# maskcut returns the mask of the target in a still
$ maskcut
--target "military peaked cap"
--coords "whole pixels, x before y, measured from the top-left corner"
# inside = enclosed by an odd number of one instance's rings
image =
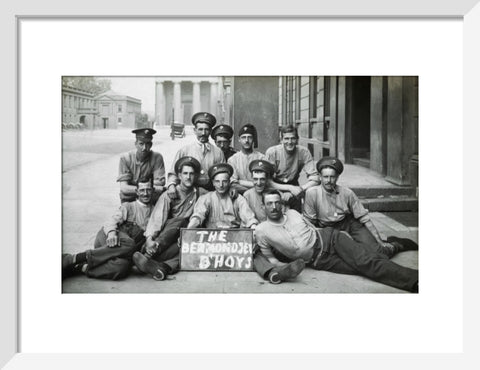
[[[195,173],[199,173],[201,169],[201,165],[199,161],[196,159],[190,156],[186,156],[179,158],[176,162],[174,167],[176,173],[179,173],[184,165],[186,165],[190,166],[194,169]]]
[[[214,127],[216,123],[216,119],[214,115],[210,113],[206,112],[198,112],[192,116],[192,122],[195,126],[199,123],[205,123],[209,125],[211,129],[212,128]]]
[[[261,171],[266,172],[267,176],[272,177],[274,173],[274,165],[269,162],[265,160],[254,160],[249,164],[249,168],[250,172],[257,171]]]
[[[215,139],[217,135],[223,135],[229,138],[230,139],[232,138],[234,133],[232,128],[231,126],[222,124],[223,125],[216,126],[212,131],[211,136],[214,140]]]
[[[222,173],[228,173],[231,177],[234,171],[233,168],[230,164],[226,163],[220,163],[214,165],[210,167],[208,171],[209,177],[212,181],[217,174]]]
[[[153,136],[156,132],[156,130],[149,128],[139,128],[131,131],[135,134],[137,139],[140,139],[144,141],[152,141]]]

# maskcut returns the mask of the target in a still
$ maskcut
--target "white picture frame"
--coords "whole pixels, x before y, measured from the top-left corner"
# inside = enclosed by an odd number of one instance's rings
[[[468,169],[478,168],[479,148],[477,143],[479,135],[478,118],[474,116],[478,100],[475,90],[480,84],[480,54],[478,49],[480,30],[480,7],[476,0],[444,2],[424,1],[409,2],[393,1],[386,4],[379,1],[363,1],[360,7],[356,1],[319,2],[313,4],[278,2],[262,10],[248,7],[256,2],[243,2],[235,11],[223,2],[202,2],[202,8],[195,11],[194,1],[184,1],[169,5],[161,5],[151,2],[130,4],[130,8],[121,9],[112,1],[103,11],[95,9],[93,1],[84,2],[75,10],[57,0],[42,5],[41,13],[32,1],[9,1],[2,6],[2,38],[6,57],[2,61],[1,73],[7,87],[1,93],[6,108],[4,118],[7,123],[4,127],[1,150],[5,172],[2,188],[7,196],[4,201],[6,208],[2,217],[5,238],[4,265],[0,270],[3,297],[0,339],[0,365],[10,369],[37,368],[92,368],[112,366],[119,368],[158,366],[172,366],[222,368],[228,360],[231,368],[244,368],[253,364],[280,368],[305,366],[317,363],[335,368],[351,366],[377,368],[388,366],[392,368],[418,368],[428,366],[438,368],[474,368],[479,362],[475,349],[479,329],[477,291],[475,272],[475,263],[478,259],[475,236],[476,227],[474,214],[480,205],[476,196],[479,174]],[[46,18],[50,16],[66,19],[82,16],[90,17],[137,16],[141,19],[146,14],[151,17],[156,16],[245,16],[249,17],[296,16],[300,18],[317,17],[369,17],[393,19],[397,17],[430,18],[463,18],[464,28],[464,64],[463,161],[459,152],[454,154],[460,157],[458,164],[463,167],[463,184],[464,198],[454,200],[463,203],[464,229],[458,232],[463,240],[464,266],[464,340],[462,353],[452,354],[398,354],[392,355],[358,354],[346,356],[341,354],[279,355],[258,354],[254,355],[197,354],[188,356],[183,354],[167,355],[116,354],[75,355],[32,353],[19,352],[18,322],[19,272],[17,247],[21,241],[22,230],[18,229],[19,222],[18,197],[19,188],[18,167],[21,161],[18,139],[19,135],[17,99],[19,95],[17,55],[17,44],[22,36],[17,33],[19,20],[28,17]],[[439,323],[439,336],[443,323]],[[448,301],[448,291],[444,297]]]

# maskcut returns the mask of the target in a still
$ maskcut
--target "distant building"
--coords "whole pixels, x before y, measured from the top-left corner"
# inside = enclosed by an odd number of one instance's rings
[[[86,91],[68,86],[62,86],[62,97],[63,101],[62,108],[62,123],[82,123],[86,128],[93,129],[101,128],[100,129],[124,127],[131,128],[137,127],[137,122],[142,128],[145,124],[141,111],[142,100],[125,95],[123,95],[111,90],[96,96]]]
[[[215,115],[219,123],[228,123],[228,114],[226,115],[224,104],[224,89],[222,77],[156,77],[155,96],[155,120],[158,125],[170,125],[174,120],[183,123],[190,124],[192,115],[197,112],[202,111],[206,111]]]
[[[93,94],[83,90],[67,86],[62,86],[62,123],[68,124],[73,123],[81,123],[86,127],[91,127],[95,125],[95,115],[97,114],[96,103]]]
[[[137,119],[141,114],[141,101],[142,100],[125,95],[120,94],[112,90],[110,90],[95,97],[98,109],[98,115],[100,122],[100,127],[105,129],[108,128],[115,128],[122,127],[135,128]]]

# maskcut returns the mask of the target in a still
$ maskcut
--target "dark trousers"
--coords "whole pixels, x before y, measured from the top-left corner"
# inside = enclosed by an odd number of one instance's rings
[[[165,263],[170,269],[169,274],[173,274],[179,271],[179,253],[180,249],[178,244],[178,240],[180,236],[180,229],[187,226],[189,219],[187,218],[173,218],[167,220],[162,230],[158,236],[154,238],[154,241],[158,242],[159,246],[157,251],[151,258],[159,262]]]
[[[418,284],[418,270],[407,268],[390,261],[386,254],[372,251],[372,247],[354,240],[346,232],[338,232],[331,240],[330,245],[327,245],[324,249],[310,265],[314,269],[346,274],[355,274],[362,275],[378,282],[404,290],[413,291]]]
[[[361,223],[351,215],[347,215],[344,220],[341,221],[332,226],[334,229],[347,232],[354,240],[365,245],[369,247],[372,252],[381,252],[382,247],[378,243],[368,229]]]
[[[86,250],[88,267],[86,273],[87,276],[92,278],[118,280],[124,278],[129,274],[132,263],[131,257],[136,251],[140,250],[145,241],[142,229],[136,225],[130,224],[125,224],[120,227],[118,235],[119,242],[119,246],[112,247],[108,247],[106,242],[107,236],[102,228],[97,234],[94,244],[94,249]]]
[[[269,272],[276,266],[270,262],[260,251],[258,251],[254,254],[253,259],[253,265],[256,272],[264,279],[268,279]]]

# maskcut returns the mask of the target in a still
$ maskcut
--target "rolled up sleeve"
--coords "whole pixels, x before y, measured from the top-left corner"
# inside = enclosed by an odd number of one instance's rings
[[[154,159],[153,168],[153,172],[154,184],[157,185],[161,185],[161,186],[165,185],[165,167],[163,158],[161,154],[157,153],[156,154]]]
[[[121,156],[119,163],[119,169],[118,173],[117,182],[120,182],[125,181],[129,182],[133,179],[133,175],[130,169],[129,164],[129,160],[127,156]]]
[[[349,196],[349,207],[355,219],[357,219],[359,222],[363,224],[369,221],[370,217],[367,209],[365,209],[360,201],[356,195],[353,191],[350,191]]]
[[[106,235],[108,235],[109,232],[118,230],[118,226],[122,224],[126,221],[128,216],[128,211],[127,209],[123,204],[106,223],[105,223],[103,228]]]

